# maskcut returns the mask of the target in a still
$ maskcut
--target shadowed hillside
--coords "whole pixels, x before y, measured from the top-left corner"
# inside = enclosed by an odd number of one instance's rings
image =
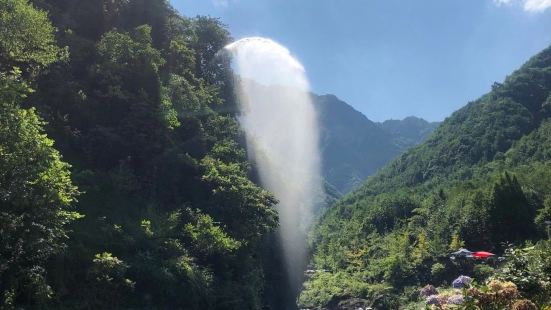
[[[439,123],[429,123],[419,118],[409,117],[403,120],[391,120],[380,123],[371,122],[367,117],[333,95],[325,95],[321,96],[313,95],[314,103],[318,111],[321,130],[321,147],[323,166],[323,173],[327,181],[337,188],[342,193],[346,193],[363,183],[368,177],[405,150],[423,141],[436,127]]]

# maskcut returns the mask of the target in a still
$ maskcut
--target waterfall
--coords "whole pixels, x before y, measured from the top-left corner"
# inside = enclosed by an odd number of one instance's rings
[[[246,133],[249,157],[256,165],[262,185],[274,194],[279,202],[277,206],[280,223],[278,233],[281,243],[290,286],[295,289],[301,285],[304,270],[308,259],[305,233],[311,223],[313,207],[319,204],[323,192],[320,173],[320,154],[318,144],[318,133],[317,116],[310,96],[308,80],[303,66],[285,47],[269,39],[256,37],[242,39],[225,47],[232,57],[232,65],[237,75],[235,89],[240,110],[239,122]]]

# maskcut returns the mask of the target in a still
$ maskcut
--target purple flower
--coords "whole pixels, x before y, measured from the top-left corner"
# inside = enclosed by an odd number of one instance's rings
[[[420,290],[420,296],[425,297],[429,297],[427,296],[438,294],[438,292],[436,288],[432,285],[428,284],[430,285],[427,285]]]
[[[461,275],[463,276],[460,276],[452,282],[452,287],[455,288],[461,288],[468,287],[472,281],[472,278],[465,276]]]
[[[429,305],[438,305],[440,301],[438,295],[431,295],[426,298],[426,304]]]
[[[445,296],[435,295],[431,295],[426,298],[426,304],[429,305],[441,305],[446,303],[447,302],[447,298]]]
[[[453,295],[448,298],[448,304],[460,305],[464,303],[465,300],[464,299],[463,295]]]

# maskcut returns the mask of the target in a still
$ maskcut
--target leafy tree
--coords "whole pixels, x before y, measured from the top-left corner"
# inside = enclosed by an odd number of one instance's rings
[[[124,297],[124,294],[133,289],[135,282],[125,277],[129,266],[119,259],[108,252],[95,254],[88,276],[93,288],[90,292],[94,296],[88,300],[93,300],[96,306],[109,305],[116,308],[120,307],[122,297]]]
[[[185,232],[191,240],[191,242],[199,255],[210,255],[218,253],[222,254],[235,251],[241,246],[241,243],[231,238],[219,227],[214,224],[212,219],[210,216],[201,214],[192,214],[196,218],[194,222],[189,222],[185,224],[184,229]]]
[[[31,89],[21,80],[19,71],[15,70],[9,74],[0,73],[0,202],[1,209],[0,224],[2,231],[0,238],[0,280],[2,284],[3,306],[7,308],[41,302],[51,297],[52,292],[47,282],[45,264],[50,257],[63,249],[67,238],[66,225],[73,220],[79,218],[79,214],[69,209],[78,193],[70,178],[69,165],[63,162],[59,153],[52,147],[53,143],[44,133],[42,128],[44,123],[37,115],[35,109],[21,109],[19,103]]]
[[[0,225],[2,232],[0,239],[0,282],[2,307],[7,309],[16,307],[36,305],[44,302],[52,296],[52,290],[47,279],[46,263],[53,255],[58,253],[64,248],[67,237],[67,224],[81,216],[70,209],[78,193],[70,178],[69,165],[61,160],[61,156],[53,147],[53,141],[45,135],[43,129],[44,123],[37,114],[35,109],[21,109],[22,102],[32,90],[23,76],[29,79],[37,75],[40,69],[60,59],[64,51],[55,45],[54,30],[45,12],[36,10],[27,1],[13,0],[0,1],[0,208]],[[15,66],[23,67],[23,72]]]
[[[537,211],[537,215],[535,219],[535,223],[548,234],[548,237],[551,238],[551,237],[549,229],[551,225],[548,224],[549,221],[551,221],[551,197],[547,197],[544,202],[544,206],[540,209]]]
[[[421,232],[417,238],[417,242],[412,251],[412,256],[414,265],[415,264],[421,264],[424,260],[428,258],[430,253],[429,252],[428,244],[427,240],[427,236],[425,232]]]
[[[0,70],[6,72],[10,70],[15,66],[19,67],[26,73],[38,73],[38,70],[47,66],[66,56],[66,51],[57,46],[54,35],[54,28],[49,20],[46,12],[36,9],[25,0],[2,0],[0,3]]]
[[[36,92],[25,101],[25,107],[34,107],[46,120],[45,129],[54,137],[61,152],[73,165],[75,180],[84,191],[77,206],[87,216],[74,225],[66,250],[54,257],[44,269],[48,274],[54,297],[45,306],[56,308],[83,309],[91,308],[258,309],[263,305],[264,272],[259,254],[263,237],[277,226],[277,214],[273,209],[274,197],[251,181],[251,169],[242,146],[243,138],[233,114],[227,60],[217,59],[216,52],[229,41],[228,31],[215,19],[201,17],[190,19],[179,15],[164,0],[140,1],[86,1],[78,5],[66,0],[33,0],[34,5],[47,10],[58,31],[55,37],[72,52],[67,61],[54,63],[36,79]]]
[[[505,173],[495,185],[493,190],[492,199],[489,211],[490,219],[494,234],[494,240],[497,242],[509,241],[514,242],[525,240],[534,234],[533,222],[535,215],[535,209],[530,205],[528,200],[524,194],[516,177]]]
[[[452,234],[452,238],[449,247],[450,250],[454,251],[459,249],[465,246],[465,242],[461,240],[459,235],[456,231]]]

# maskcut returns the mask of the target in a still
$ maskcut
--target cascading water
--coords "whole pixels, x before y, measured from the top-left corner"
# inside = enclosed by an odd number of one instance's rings
[[[301,283],[307,258],[307,250],[305,232],[310,223],[313,207],[320,202],[322,195],[322,186],[320,172],[317,117],[309,92],[309,84],[303,67],[298,60],[294,58],[286,48],[269,39],[256,37],[242,39],[225,47],[232,57],[232,65],[238,76],[235,83],[235,89],[241,112],[239,120],[247,136],[248,153],[252,161],[256,163],[261,183],[276,196],[279,202],[277,208],[280,219],[279,237],[282,245],[284,258],[290,286],[296,289]]]

